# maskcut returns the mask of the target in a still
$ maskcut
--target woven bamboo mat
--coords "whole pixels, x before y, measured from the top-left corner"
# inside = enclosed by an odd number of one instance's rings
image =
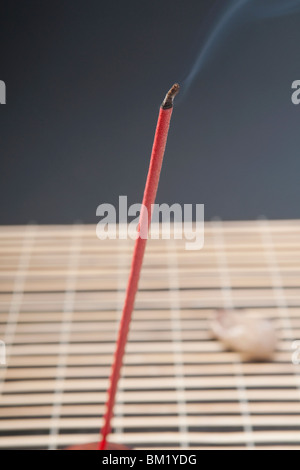
[[[300,338],[300,221],[283,221],[223,222],[206,222],[205,247],[199,251],[185,251],[185,240],[149,240],[119,389],[111,440],[140,449],[268,449],[300,449],[300,366],[292,363],[292,343]],[[0,365],[0,449],[58,449],[68,445],[97,440],[101,424],[112,357],[133,247],[132,240],[97,240],[94,226],[32,226],[25,227],[1,227],[0,232],[0,339],[6,343],[6,365]],[[226,351],[211,337],[209,322],[215,309],[220,307],[247,309],[250,315],[271,318],[274,322],[280,338],[274,361],[267,363],[242,362],[238,354]]]

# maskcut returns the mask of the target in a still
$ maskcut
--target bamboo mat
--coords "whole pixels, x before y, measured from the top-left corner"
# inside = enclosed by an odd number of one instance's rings
[[[300,221],[281,221],[225,222],[215,221],[206,223],[204,248],[199,251],[185,251],[185,240],[149,240],[133,318],[122,377],[119,389],[111,440],[140,449],[300,449],[300,366],[292,363],[292,343],[300,337]],[[0,339],[6,342],[7,362],[0,369],[0,449],[59,449],[65,446],[97,440],[102,418],[111,363],[133,247],[132,240],[97,240],[94,226],[30,226],[24,227],[0,227]],[[212,339],[209,323],[215,308],[247,308],[249,315],[273,319],[280,338],[274,361],[267,363],[242,362],[238,354],[224,350],[220,343]]]

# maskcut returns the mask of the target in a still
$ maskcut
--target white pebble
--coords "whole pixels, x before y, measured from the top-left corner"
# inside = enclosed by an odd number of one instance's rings
[[[244,360],[270,360],[273,358],[278,339],[274,326],[269,320],[251,316],[245,311],[221,310],[216,312],[211,325],[211,329],[214,335],[226,348],[240,353]]]

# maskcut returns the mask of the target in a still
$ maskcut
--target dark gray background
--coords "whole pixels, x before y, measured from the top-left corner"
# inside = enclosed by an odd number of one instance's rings
[[[138,0],[104,2],[99,0],[2,1],[0,24],[0,79],[7,83],[7,104],[0,107],[1,174],[0,179],[0,224],[47,223],[97,222],[96,207],[103,202],[117,204],[119,195],[128,195],[128,203],[141,202],[159,106],[168,88],[176,81],[181,82],[189,72],[204,41],[205,19],[214,2],[210,0]],[[187,93],[183,93],[174,110],[157,202],[205,203],[206,220],[216,215],[226,219],[252,219],[264,214],[268,218],[299,218],[300,133],[299,129],[300,107],[291,103],[291,83],[300,78],[299,54],[300,34],[300,16],[295,14],[286,17],[237,23],[222,37],[206,65],[197,76]]]

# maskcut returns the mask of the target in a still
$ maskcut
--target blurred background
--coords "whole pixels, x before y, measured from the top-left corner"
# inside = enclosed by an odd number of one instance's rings
[[[146,1],[52,0],[19,2],[10,0],[2,2],[0,22],[0,79],[5,81],[7,89],[7,104],[0,107],[1,168],[0,177],[0,224],[24,224],[32,221],[42,224],[71,223],[77,220],[87,223],[97,223],[96,208],[101,203],[118,204],[119,195],[127,195],[129,204],[141,202],[159,106],[167,90],[176,81],[184,84],[204,44],[211,25],[210,21],[224,2],[208,0],[156,0]],[[219,216],[226,220],[248,220],[263,215],[271,219],[299,218],[300,135],[299,130],[300,107],[291,103],[291,83],[300,78],[299,61],[300,15],[294,12],[285,16],[234,21],[218,39],[205,65],[194,78],[188,90],[183,89],[175,107],[158,195],[157,202],[205,204],[205,219]]]

